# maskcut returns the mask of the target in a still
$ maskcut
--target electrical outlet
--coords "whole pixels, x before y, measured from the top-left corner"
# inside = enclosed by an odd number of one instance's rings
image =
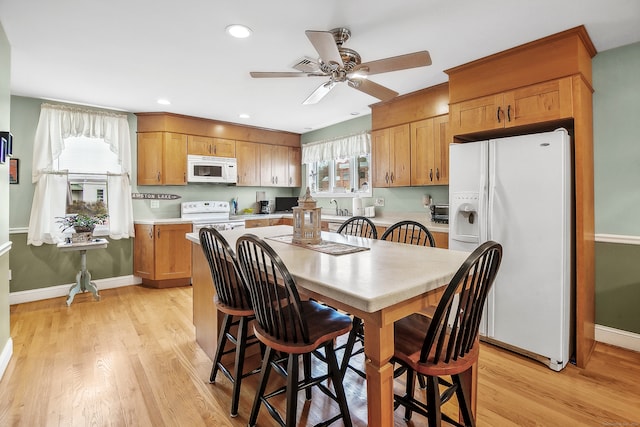
[[[153,209],[155,209],[159,208],[159,200],[151,200],[150,203],[150,207]]]
[[[376,198],[375,201],[375,206],[382,207],[386,204],[385,203],[384,198]]]

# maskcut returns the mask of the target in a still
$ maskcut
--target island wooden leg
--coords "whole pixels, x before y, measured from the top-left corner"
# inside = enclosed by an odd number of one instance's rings
[[[387,427],[393,425],[393,366],[389,363],[393,353],[394,344],[393,337],[393,323],[380,326],[365,322],[366,335],[365,340],[367,386],[368,427]]]

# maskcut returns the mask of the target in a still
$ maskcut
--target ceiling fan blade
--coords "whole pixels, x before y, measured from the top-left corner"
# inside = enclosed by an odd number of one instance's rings
[[[421,51],[412,53],[388,58],[364,63],[357,67],[356,70],[364,70],[368,68],[368,74],[370,75],[419,67],[431,65],[432,63],[430,55],[428,51]]]
[[[331,91],[336,84],[337,83],[333,81],[329,81],[324,83],[317,88],[303,103],[303,105],[307,105],[314,104],[318,102]]]
[[[348,85],[360,91],[370,95],[379,99],[383,101],[388,101],[396,97],[398,93],[386,87],[366,79],[353,79],[348,81]]]
[[[332,32],[307,30],[305,33],[312,44],[318,53],[322,61],[327,64],[332,63],[338,64],[340,66],[344,65],[333,35]]]
[[[325,74],[312,74],[304,72],[250,72],[251,77],[256,78],[263,78],[286,77],[303,77],[316,76],[320,75],[321,76]]]

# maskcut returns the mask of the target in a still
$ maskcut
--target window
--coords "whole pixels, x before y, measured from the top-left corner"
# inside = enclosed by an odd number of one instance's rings
[[[302,148],[302,161],[307,167],[308,177],[307,184],[314,197],[352,197],[355,193],[371,198],[371,184],[370,164],[371,140],[369,132],[362,132],[354,135],[304,144]]]
[[[366,154],[347,158],[338,158],[334,160],[324,160],[308,164],[308,184],[311,192],[314,197],[333,197],[337,195],[344,195],[356,193],[363,194],[367,196],[371,196],[370,177],[370,155]]]
[[[101,138],[71,137],[64,139],[64,147],[59,157],[54,163],[54,169],[59,171],[68,170],[68,179],[67,184],[68,188],[65,215],[78,214],[85,214],[89,215],[104,214],[108,213],[107,198],[108,187],[107,182],[107,173],[121,173],[121,167],[118,162],[117,155],[111,151],[109,145]],[[109,233],[108,217],[105,224],[96,226],[95,235],[105,235]]]

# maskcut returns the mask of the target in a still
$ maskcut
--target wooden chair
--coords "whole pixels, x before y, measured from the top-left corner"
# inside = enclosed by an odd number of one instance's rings
[[[266,347],[259,383],[248,424],[254,427],[262,404],[281,426],[296,426],[298,391],[305,390],[307,400],[311,399],[311,387],[316,386],[339,405],[340,413],[321,425],[327,425],[341,418],[345,426],[352,426],[340,372],[333,346],[334,340],[351,329],[351,318],[334,309],[311,300],[301,300],[294,280],[280,258],[266,242],[252,234],[245,234],[237,240],[236,249],[238,260],[250,292],[256,316],[255,334]],[[311,370],[311,356],[319,349],[324,350],[324,357],[317,359],[327,364],[327,373],[313,377]],[[266,389],[272,369],[286,378],[286,385],[266,394]],[[286,392],[286,422],[269,400],[273,397]],[[303,379],[299,380],[299,358],[302,354],[304,371]],[[286,360],[286,372],[282,367],[277,355],[284,355]],[[287,296],[281,299],[273,298],[282,288]],[[324,383],[328,378],[333,386],[333,393]]]
[[[456,273],[444,292],[432,316],[428,317],[424,313],[414,314],[396,322],[394,326],[395,347],[392,362],[400,365],[407,372],[405,396],[395,394],[394,399],[395,407],[405,406],[405,420],[409,421],[414,411],[426,416],[431,427],[440,426],[442,419],[457,426],[474,426],[475,422],[471,407],[470,396],[465,394],[465,375],[478,360],[479,350],[479,326],[485,301],[500,266],[502,255],[502,248],[500,244],[490,241],[478,247],[465,261]],[[441,405],[456,395],[464,424],[458,422],[445,414],[441,413]],[[416,374],[426,378],[426,403],[414,398]],[[444,392],[439,392],[439,383],[448,386]],[[451,376],[451,383],[444,380],[441,376]]]
[[[364,326],[361,319],[354,316],[352,322],[352,329],[346,343],[336,349],[336,351],[344,350],[341,366],[341,371],[344,376],[348,367],[363,378],[367,378],[363,370],[357,368],[350,364],[350,360],[355,356],[364,352]],[[377,230],[374,224],[369,218],[360,216],[354,216],[347,220],[338,228],[337,232],[342,234],[377,239],[378,235]],[[357,342],[359,348],[355,351],[353,350]]]
[[[214,300],[217,309],[225,315],[219,333],[218,342],[210,377],[210,383],[214,384],[219,370],[232,382],[233,386],[231,402],[231,417],[237,416],[240,391],[242,379],[249,375],[259,372],[259,367],[247,373],[243,372],[244,366],[245,352],[248,347],[260,343],[254,335],[248,335],[248,323],[255,318],[251,303],[249,291],[240,274],[235,254],[223,236],[216,230],[212,228],[201,228],[199,234],[201,246],[210,268],[216,294]],[[222,356],[235,352],[235,362],[232,374],[222,363]],[[224,351],[228,341],[234,344],[233,348]],[[235,336],[230,332],[233,326],[237,326],[237,332]]]
[[[355,216],[350,218],[341,224],[337,231],[337,233],[354,236],[364,237],[368,238],[377,239],[378,237],[376,228],[373,222],[369,218],[361,216]]]
[[[380,239],[390,241],[409,244],[436,247],[435,240],[433,236],[426,226],[418,222],[409,220],[405,220],[394,224],[387,228]]]

